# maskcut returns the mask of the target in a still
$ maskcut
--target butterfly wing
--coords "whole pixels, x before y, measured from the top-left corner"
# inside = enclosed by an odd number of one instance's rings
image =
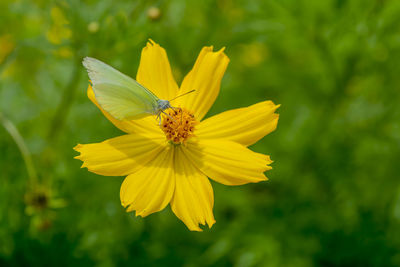
[[[92,83],[95,96],[97,101],[102,108],[115,118],[121,120],[128,120],[141,118],[155,113],[159,99],[151,92],[133,79],[110,66],[96,59],[88,57],[84,57],[83,64],[86,69],[87,69],[89,77]]]

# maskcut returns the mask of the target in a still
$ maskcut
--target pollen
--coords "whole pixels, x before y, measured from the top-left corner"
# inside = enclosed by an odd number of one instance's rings
[[[181,144],[185,142],[190,137],[194,136],[195,127],[198,123],[195,118],[194,115],[189,112],[185,109],[176,108],[173,110],[171,109],[165,113],[169,114],[167,115],[163,114],[163,118],[161,128],[165,134],[168,141],[172,142],[174,144]]]

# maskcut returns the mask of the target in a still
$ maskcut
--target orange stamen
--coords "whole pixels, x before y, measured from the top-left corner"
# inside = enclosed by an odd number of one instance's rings
[[[165,134],[167,139],[171,142],[175,144],[180,144],[185,142],[189,138],[194,135],[195,125],[199,124],[195,119],[193,115],[185,109],[177,109],[175,110],[171,110],[167,111],[168,115],[173,119],[171,120],[167,115],[163,115],[161,128]]]

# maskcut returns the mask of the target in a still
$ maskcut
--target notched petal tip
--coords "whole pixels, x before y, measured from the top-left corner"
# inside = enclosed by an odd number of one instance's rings
[[[157,45],[156,41],[155,43],[151,38],[148,38],[148,44],[153,45]]]
[[[214,220],[207,223],[209,229],[213,228],[211,227],[217,222],[215,221],[217,220],[213,219]]]
[[[78,152],[80,152],[80,149],[84,146],[82,144],[78,144],[74,147],[73,148],[74,150]]]
[[[165,51],[164,48],[163,48],[157,43],[150,38],[149,37],[147,44],[146,42],[146,46],[142,49],[144,50],[147,49],[145,50],[153,48],[160,49]]]
[[[122,199],[121,202],[121,203],[127,213],[135,211],[135,217],[142,217],[142,218],[146,217],[152,213],[152,212],[146,209],[140,210],[136,210],[135,206],[131,203],[127,204],[128,203],[122,203]]]
[[[136,211],[135,214],[136,217],[142,217],[143,218],[147,216],[146,214],[145,216],[146,210],[141,210],[143,211],[138,212],[140,211]]]
[[[268,165],[274,162],[273,159],[272,161],[269,155],[263,155],[265,156],[265,160],[268,162],[266,164]]]
[[[228,65],[230,61],[229,57],[225,54],[225,51],[226,47],[222,47],[221,49],[215,52],[212,53],[214,53],[220,58],[221,62],[226,62],[224,63]]]
[[[207,226],[208,226],[208,229],[211,229],[216,222],[216,220],[215,219],[211,220],[213,221],[201,222],[194,226],[193,225],[191,226],[186,225],[190,231],[203,232],[203,229],[200,227],[204,227],[203,228]]]
[[[218,57],[221,57],[221,60],[227,60],[227,62],[229,62],[229,58],[228,57],[224,52],[226,48],[225,46],[221,48],[218,50],[214,51],[214,46],[212,45],[210,46],[204,46],[201,51],[199,56],[203,54],[201,53],[204,53],[203,56],[209,53],[212,54],[213,54]]]
[[[74,150],[80,153],[79,155],[73,157],[74,159],[78,159],[79,160],[84,161],[83,158],[82,154],[81,154],[83,146],[82,144],[80,144],[76,145],[74,148],[73,146],[73,150]],[[83,163],[81,167],[82,168],[86,167],[85,166],[85,163]]]
[[[272,166],[268,165],[272,163],[271,161],[267,161],[266,160],[265,165],[263,172],[265,172],[271,170],[272,170]]]
[[[130,204],[126,204],[121,202],[122,206],[124,207],[126,212],[128,213],[133,212],[135,212],[135,217],[139,217],[143,218],[146,217],[152,213],[147,210],[140,210],[140,211],[135,209],[134,205]]]

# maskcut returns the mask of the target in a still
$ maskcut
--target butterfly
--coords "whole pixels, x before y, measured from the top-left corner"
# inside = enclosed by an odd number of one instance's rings
[[[167,100],[159,99],[156,95],[132,78],[124,74],[103,62],[97,59],[89,57],[85,57],[82,62],[87,71],[91,81],[96,100],[102,108],[115,118],[119,120],[133,120],[156,114],[159,124],[161,123],[161,113],[171,117],[163,111],[170,108],[175,109],[169,102],[175,99]],[[195,91],[193,90],[178,96],[179,97]]]

